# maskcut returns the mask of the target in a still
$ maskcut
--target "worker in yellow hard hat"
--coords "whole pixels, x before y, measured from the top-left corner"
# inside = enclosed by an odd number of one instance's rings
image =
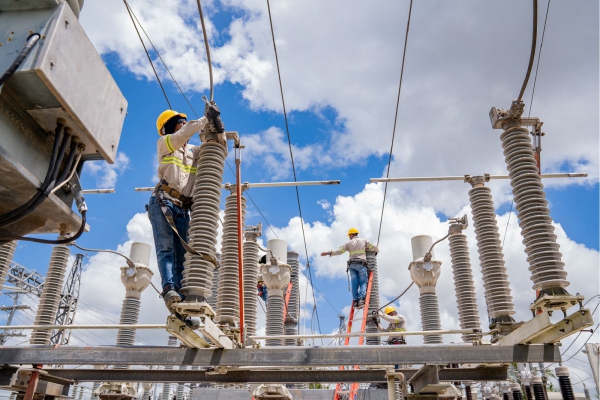
[[[262,276],[259,275],[257,281],[257,296],[258,296],[263,299],[263,300],[265,304],[266,305],[268,298],[268,289],[262,277]]]
[[[172,311],[173,304],[182,301],[180,291],[186,251],[182,243],[187,241],[187,234],[189,226],[189,212],[192,202],[192,194],[199,155],[199,146],[194,146],[188,143],[194,134],[201,131],[211,122],[214,127],[223,127],[218,107],[212,102],[205,107],[205,115],[197,120],[187,121],[187,115],[170,109],[163,112],[157,117],[156,126],[159,137],[157,144],[158,168],[159,182],[151,196],[147,208],[153,231],[159,271],[161,276],[163,295],[167,308]]]
[[[359,231],[355,228],[350,228],[348,232],[349,241],[340,247],[339,250],[322,252],[320,256],[333,256],[340,255],[348,251],[349,253],[349,260],[347,263],[347,271],[350,276],[351,286],[351,290],[353,298],[353,307],[358,308],[362,308],[365,303],[366,292],[368,280],[368,265],[366,257],[366,251],[380,252],[378,247],[370,243],[366,240],[358,237]]]
[[[389,324],[388,327],[384,329],[379,326],[378,327],[380,331],[395,332],[406,332],[406,319],[404,316],[397,314],[396,309],[392,306],[385,307],[383,314],[380,310],[378,313],[379,317],[390,323]],[[388,345],[406,344],[404,336],[400,335],[401,336],[389,336],[387,341]]]

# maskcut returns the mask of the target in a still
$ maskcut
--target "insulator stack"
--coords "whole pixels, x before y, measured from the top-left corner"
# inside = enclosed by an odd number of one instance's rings
[[[120,324],[132,325],[137,324],[138,320],[141,301],[135,298],[125,298],[122,307],[120,320]],[[136,329],[119,329],[116,344],[119,346],[130,346],[134,344],[135,341]]]
[[[555,370],[561,391],[563,399],[566,400],[575,400],[575,398],[570,378],[569,372],[567,367],[562,366],[555,369]]]
[[[526,399],[529,400],[533,400],[532,390],[531,389],[531,385],[526,385],[524,386],[525,390]]]
[[[16,241],[12,241],[0,246],[0,286],[4,284],[7,272],[8,272],[11,263],[13,259],[14,252],[16,248],[17,243]]]
[[[563,289],[570,284],[566,279],[567,275],[557,241],[544,190],[531,143],[528,130],[522,127],[511,127],[504,131],[501,136],[502,145],[512,188],[517,215],[522,235],[534,289],[550,294],[563,294],[567,292]]]
[[[80,386],[79,388],[79,392],[77,398],[77,400],[82,400],[84,392],[84,386]]]
[[[161,398],[161,400],[172,400],[170,396],[171,388],[171,384],[169,383],[163,383],[163,388]],[[169,336],[168,341],[168,346],[176,346],[177,344],[177,338],[173,336]],[[174,366],[168,365],[167,365],[163,367],[166,370],[172,370]]]
[[[420,306],[423,331],[437,330],[441,330],[441,325],[438,298],[436,294],[428,293],[420,295]],[[429,344],[434,344],[432,343],[440,344],[442,343],[442,339],[441,335],[426,335],[424,338],[424,343]]]
[[[368,265],[373,277],[372,280],[371,292],[369,302],[368,315],[371,315],[379,310],[379,287],[378,280],[377,257],[375,252],[367,251],[366,256]],[[369,318],[366,325],[365,333],[374,333],[378,332],[377,324]],[[381,338],[377,337],[366,337],[366,345],[380,345]]]
[[[268,289],[269,295],[267,303],[266,328],[266,332],[267,336],[282,336],[284,333],[284,291],[287,287],[291,278],[291,267],[285,263],[287,260],[287,245],[285,241],[280,239],[272,239],[267,242],[267,247],[273,255],[277,261],[277,265],[268,264],[261,266],[261,274]],[[266,346],[282,346],[284,342],[281,338],[266,339]]]
[[[454,234],[449,237],[454,283],[457,300],[459,319],[461,329],[480,329],[479,317],[477,305],[477,301],[474,284],[466,235],[462,234]],[[462,334],[463,341],[470,342],[478,337],[474,334]]]
[[[182,400],[184,399],[184,395],[185,383],[178,383],[176,393],[176,400]],[[186,366],[181,366],[180,365],[179,370],[186,370],[189,368]]]
[[[514,306],[505,265],[495,211],[490,189],[484,186],[485,178],[481,176],[472,177],[470,182],[473,187],[469,192],[471,206],[478,248],[481,269],[484,283],[485,295],[490,325],[499,322],[514,322],[511,316],[515,313]]]
[[[532,383],[535,400],[548,400],[544,388],[542,379],[539,377],[534,377]]]
[[[290,282],[292,283],[287,312],[285,316],[285,335],[296,335],[298,323],[300,302],[299,293],[299,256],[297,252],[293,251],[287,251],[287,262],[291,269],[291,275]],[[286,339],[284,344],[287,346],[294,346],[298,345],[297,339]]]
[[[253,226],[245,232],[245,241],[243,245],[243,266],[244,288],[244,317],[247,335],[251,336],[256,334],[257,314],[257,297],[258,257],[258,249],[257,236],[261,235],[260,229],[255,230]]]
[[[465,394],[466,400],[472,400],[472,396],[471,385],[469,384],[470,385],[465,385]]]
[[[283,316],[284,310],[284,300],[282,296],[272,295],[269,287],[269,297],[267,303],[267,315],[266,332],[267,336],[280,336],[284,334]],[[283,339],[279,338],[273,339],[266,339],[266,346],[283,346]]]
[[[199,155],[199,160],[194,187],[193,203],[190,218],[190,227],[188,233],[188,244],[197,251],[215,257],[219,218],[222,179],[226,147],[216,142],[202,143]],[[186,302],[194,302],[205,301],[211,294],[212,281],[214,265],[198,255],[186,253],[181,291],[186,297]]]
[[[509,400],[509,397],[508,392],[503,392],[503,400]]]
[[[521,386],[517,383],[511,385],[512,393],[513,400],[523,400],[523,396],[521,390]]]
[[[225,212],[223,225],[222,244],[222,253],[217,300],[217,321],[221,324],[229,324],[233,325],[239,322],[240,313],[239,306],[240,301],[239,296],[239,280],[238,247],[237,198],[235,194],[226,197]],[[242,196],[242,224],[244,223],[246,210],[246,200]]]
[[[36,314],[34,325],[49,325],[54,324],[60,300],[61,292],[62,288],[70,251],[66,245],[56,245],[53,249],[48,270]],[[49,344],[52,330],[47,330],[39,329],[32,332],[30,340],[30,344],[45,345]],[[59,238],[64,238],[60,235]]]
[[[212,309],[216,311],[217,309],[218,284],[220,272],[220,267],[215,269],[213,271],[212,285],[211,289],[212,293],[207,299],[208,304],[210,305]],[[220,266],[221,257],[221,253],[216,253],[216,258],[217,262]]]

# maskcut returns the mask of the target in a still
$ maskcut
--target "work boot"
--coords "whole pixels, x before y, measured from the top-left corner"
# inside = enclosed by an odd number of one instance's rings
[[[365,299],[363,298],[361,299],[359,299],[358,302],[357,308],[363,308],[365,305]]]
[[[166,306],[170,312],[174,312],[174,307],[173,309],[174,304],[175,304],[182,301],[182,299],[180,295],[174,290],[168,290],[163,296]]]
[[[356,308],[358,307],[359,301],[357,300],[353,300],[353,307]]]

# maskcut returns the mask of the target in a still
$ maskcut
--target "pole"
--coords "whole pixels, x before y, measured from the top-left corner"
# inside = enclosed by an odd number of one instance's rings
[[[241,181],[241,148],[238,148],[239,156],[236,160],[236,192],[237,212],[238,246],[238,275],[239,295],[240,317],[240,321],[239,325],[240,329],[240,343],[243,345],[245,341],[244,314],[244,294],[243,281],[244,283],[243,274],[243,242],[242,203],[241,198],[242,194]]]

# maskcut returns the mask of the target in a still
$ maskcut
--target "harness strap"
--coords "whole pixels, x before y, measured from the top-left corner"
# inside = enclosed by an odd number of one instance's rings
[[[217,261],[212,255],[196,251],[181,237],[176,227],[172,214],[164,202],[163,193],[161,190],[155,190],[155,197],[156,195],[162,212],[169,224],[172,229],[179,239],[182,245],[186,250],[188,252],[202,257],[206,261],[212,263],[215,267],[219,267]]]

